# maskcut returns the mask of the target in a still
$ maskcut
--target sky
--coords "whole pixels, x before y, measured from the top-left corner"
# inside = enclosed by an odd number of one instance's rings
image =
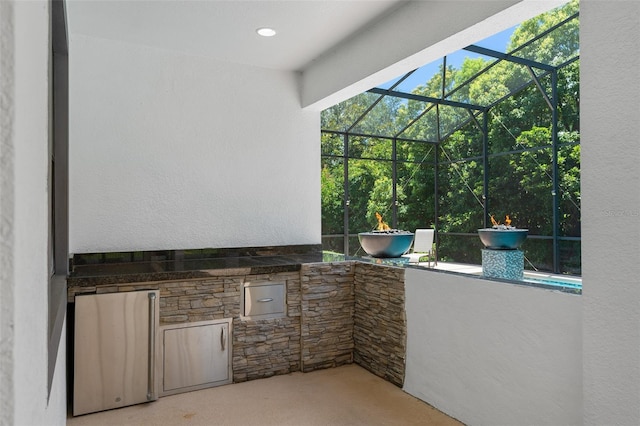
[[[439,72],[439,68],[442,63],[442,59],[423,66],[416,71],[399,86],[395,90],[407,93],[412,92],[415,87],[428,81],[435,73]],[[517,26],[510,28],[473,44],[501,52],[505,52],[511,35]],[[480,57],[489,60],[494,59],[476,53],[460,50],[447,56],[447,66],[460,67],[465,57],[475,58]],[[396,78],[377,87],[385,89],[389,88],[398,81],[401,77]]]

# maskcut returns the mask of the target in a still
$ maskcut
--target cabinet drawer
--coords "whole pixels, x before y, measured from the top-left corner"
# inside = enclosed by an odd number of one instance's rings
[[[279,283],[245,283],[243,294],[243,302],[242,310],[243,316],[249,319],[254,319],[271,318],[285,316],[285,282]]]

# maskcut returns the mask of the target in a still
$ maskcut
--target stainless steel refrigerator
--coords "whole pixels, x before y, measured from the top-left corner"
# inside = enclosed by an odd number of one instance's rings
[[[73,415],[78,415],[136,404],[154,400],[158,398],[158,352],[159,292],[150,290],[94,295],[83,295],[75,297],[74,344],[74,380]]]

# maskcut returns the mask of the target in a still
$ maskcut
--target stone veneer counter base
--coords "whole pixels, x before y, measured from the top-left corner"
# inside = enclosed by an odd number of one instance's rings
[[[149,273],[140,271],[132,274],[99,275],[95,272],[91,275],[68,277],[68,301],[72,305],[76,295],[109,293],[151,289],[160,290],[160,325],[177,324],[227,318],[233,319],[233,348],[232,360],[233,382],[239,382],[299,371],[307,372],[356,362],[368,370],[398,386],[403,385],[406,333],[406,323],[404,313],[404,269],[392,266],[369,264],[351,260],[335,262],[307,262],[293,263],[293,259],[302,260],[315,258],[315,254],[279,256],[277,264],[269,264],[270,257],[261,256],[260,262],[248,267],[218,268],[203,270]],[[240,315],[240,299],[244,282],[285,282],[287,311],[285,317],[256,320],[243,319]],[[126,270],[126,264],[110,270]]]

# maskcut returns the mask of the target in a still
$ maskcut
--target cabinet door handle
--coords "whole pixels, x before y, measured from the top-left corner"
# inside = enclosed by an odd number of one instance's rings
[[[269,302],[273,301],[273,298],[260,298],[262,299],[258,299],[257,302]]]
[[[220,341],[221,345],[221,350],[224,351],[226,346],[225,329],[223,326],[221,329]]]
[[[155,337],[156,333],[155,324],[155,307],[156,293],[151,292],[148,293],[149,305],[149,338],[148,340],[149,344],[148,351],[148,377],[147,400],[151,401],[155,399]]]

